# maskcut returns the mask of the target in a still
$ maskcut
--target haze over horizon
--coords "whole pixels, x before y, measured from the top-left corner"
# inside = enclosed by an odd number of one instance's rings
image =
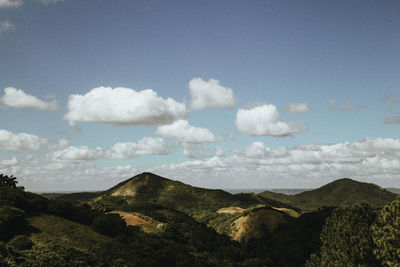
[[[28,191],[77,191],[106,189],[141,172],[147,171],[196,186],[211,188],[315,188],[337,179],[345,177],[386,187],[400,187],[400,55],[398,51],[400,44],[400,3],[396,1],[134,1],[120,0],[108,1],[50,0],[0,0],[0,173],[13,174]]]

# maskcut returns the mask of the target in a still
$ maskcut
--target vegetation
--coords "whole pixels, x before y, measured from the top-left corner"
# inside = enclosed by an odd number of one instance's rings
[[[379,213],[375,222],[372,226],[372,237],[376,247],[374,253],[378,260],[385,266],[400,266],[400,197],[397,197],[391,204],[384,207]]]
[[[0,174],[0,185],[5,185],[9,186],[13,188],[14,188],[18,187],[16,186],[18,182],[16,181],[16,177],[12,176],[14,175],[8,176],[9,175]]]
[[[290,266],[375,266],[399,266],[400,234],[400,197],[381,209],[365,202],[354,206],[324,207],[310,212],[300,213],[290,205],[258,195],[250,194],[232,195],[220,190],[210,190],[192,187],[157,176],[147,173],[135,177],[101,194],[96,193],[90,201],[86,193],[69,196],[43,196],[27,192],[6,183],[0,184],[0,266]],[[377,187],[355,182],[356,186],[351,191],[357,198]],[[140,217],[139,224],[128,225],[116,212],[122,212]],[[336,183],[337,188],[330,188],[335,196],[343,187],[342,182]],[[377,193],[373,193],[366,202],[376,202]],[[349,198],[343,195],[339,202]],[[343,180],[351,185],[354,181]],[[187,198],[189,203],[182,203]]]

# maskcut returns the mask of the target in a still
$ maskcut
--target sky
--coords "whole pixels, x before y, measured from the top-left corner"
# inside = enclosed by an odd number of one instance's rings
[[[196,186],[211,188],[313,188],[343,177],[377,184],[384,187],[400,187],[400,1],[271,1],[219,1],[39,0],[0,0],[0,173],[14,175],[26,189],[36,192],[102,190],[142,172],[147,171]]]

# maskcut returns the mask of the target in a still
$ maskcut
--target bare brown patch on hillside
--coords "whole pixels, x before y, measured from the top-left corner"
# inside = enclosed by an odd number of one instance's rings
[[[121,211],[114,211],[110,213],[114,213],[119,214],[128,226],[130,225],[135,226],[146,224],[149,224],[150,222],[132,213],[125,212]]]
[[[218,214],[224,213],[233,214],[237,213],[241,213],[245,211],[245,209],[238,207],[225,207],[227,208],[222,208],[218,210],[217,211]]]

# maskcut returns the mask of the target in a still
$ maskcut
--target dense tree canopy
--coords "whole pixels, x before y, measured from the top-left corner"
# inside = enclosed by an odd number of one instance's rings
[[[327,220],[325,225],[321,233],[322,246],[320,251],[321,255],[321,266],[379,266],[373,251],[376,249],[370,233],[370,228],[376,217],[376,213],[369,204],[361,204],[360,206],[356,206],[351,208],[347,207],[338,207]]]
[[[376,248],[374,252],[377,258],[381,261],[382,265],[387,266],[400,266],[400,196],[389,205],[385,206],[379,213],[375,222],[371,227],[372,231],[372,237],[375,244]]]

